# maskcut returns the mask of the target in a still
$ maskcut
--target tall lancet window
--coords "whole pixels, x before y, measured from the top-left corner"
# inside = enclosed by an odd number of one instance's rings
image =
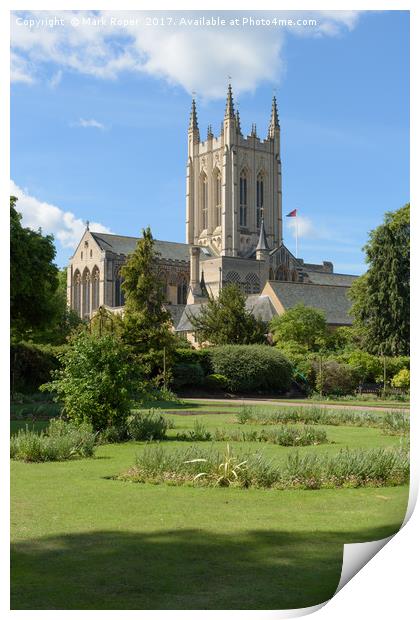
[[[257,192],[257,228],[259,228],[261,224],[264,202],[264,189],[263,174],[260,172],[257,177],[257,182],[256,186]]]
[[[215,175],[215,192],[216,222],[216,226],[221,226],[222,199],[222,190],[221,175],[220,171],[216,168]]]
[[[247,195],[248,191],[247,184],[247,175],[245,170],[242,170],[240,177],[240,227],[247,227]]]
[[[96,310],[99,306],[99,293],[100,277],[99,270],[96,266],[92,272],[92,311]]]
[[[208,181],[207,176],[203,173],[201,177],[200,187],[201,193],[201,203],[202,225],[202,229],[204,230],[208,228]]]

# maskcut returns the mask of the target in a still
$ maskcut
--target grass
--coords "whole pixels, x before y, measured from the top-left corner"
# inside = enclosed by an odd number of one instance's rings
[[[404,518],[409,486],[307,490],[292,490],[197,487],[123,483],[109,478],[129,468],[147,447],[145,441],[97,446],[96,458],[35,464],[11,461],[12,517],[12,609],[281,609],[311,606],[332,597],[340,578],[344,543],[361,542],[383,538],[397,532]],[[327,432],[330,443],[299,448],[299,454],[334,456],[341,449],[395,448],[408,443],[405,438],[383,434],[380,428],[319,425]],[[170,429],[163,449],[172,452],[191,446],[207,447],[201,443],[177,441],[176,433],[189,433],[197,420],[213,433],[218,428],[241,431],[244,427],[237,422],[235,413],[240,409],[229,407],[221,414],[180,415],[181,409],[167,415],[176,427]],[[266,443],[243,442],[234,446],[244,451],[259,451],[281,467],[297,449]],[[214,449],[224,450],[226,442],[213,442]],[[247,424],[247,430],[262,430],[261,425]],[[14,432],[22,423],[16,420],[12,425]],[[35,422],[33,426],[39,430],[45,422]]]

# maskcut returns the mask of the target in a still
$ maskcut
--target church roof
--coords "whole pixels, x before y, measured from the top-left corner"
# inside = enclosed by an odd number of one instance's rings
[[[347,295],[349,288],[348,286],[339,286],[320,284],[289,282],[285,281],[269,281],[266,285],[270,285],[274,293],[286,311],[302,303],[306,306],[316,308],[325,312],[325,316],[328,324],[333,325],[352,325],[352,320],[349,314],[351,303]]]
[[[308,276],[311,282],[315,284],[320,284],[341,286],[348,287],[357,279],[357,276],[348,274],[330,273],[318,271],[305,270],[305,272]]]
[[[126,256],[134,251],[139,238],[101,233],[91,232],[92,236],[98,244],[102,250],[106,250],[117,254],[121,254]],[[167,241],[163,241],[155,239],[154,243],[156,251],[160,253],[162,259],[177,261],[189,262],[190,258],[190,245],[182,243]]]

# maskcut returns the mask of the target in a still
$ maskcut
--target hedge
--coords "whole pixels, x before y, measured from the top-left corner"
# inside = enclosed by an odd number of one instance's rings
[[[185,386],[194,386],[201,385],[204,377],[204,373],[200,364],[196,362],[192,363],[177,363],[173,366],[172,371],[173,378],[172,383],[175,389],[184,387]]]
[[[179,348],[175,350],[174,357],[174,363],[190,364],[194,364],[196,363],[200,365],[203,371],[204,375],[209,375],[212,371],[210,353],[209,349],[195,349]]]
[[[280,351],[275,348],[264,345],[225,345],[209,349],[214,374],[224,375],[228,383],[228,388],[232,391],[246,392],[251,391],[277,391],[284,392],[290,387],[292,375],[292,366]]]

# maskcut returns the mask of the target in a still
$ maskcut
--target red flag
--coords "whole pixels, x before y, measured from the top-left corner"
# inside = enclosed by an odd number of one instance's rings
[[[290,213],[285,216],[287,217],[297,217],[297,209],[295,209],[290,212]]]

